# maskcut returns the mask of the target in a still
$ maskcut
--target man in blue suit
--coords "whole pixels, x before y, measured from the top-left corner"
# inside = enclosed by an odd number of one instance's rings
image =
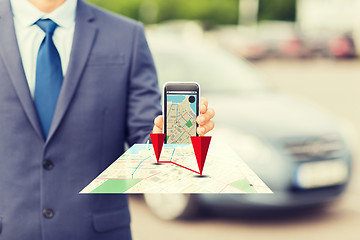
[[[142,25],[129,19],[106,12],[79,0],[0,0],[0,239],[12,240],[35,239],[53,240],[74,239],[131,239],[129,210],[126,195],[78,195],[79,191],[124,152],[124,144],[145,143],[151,130],[159,133],[162,129],[162,122],[159,92],[154,64],[146,42]],[[214,125],[211,119],[214,115],[214,111],[207,107],[207,102],[204,98],[200,107],[202,113],[197,120],[200,126],[197,130],[201,136],[211,130]]]

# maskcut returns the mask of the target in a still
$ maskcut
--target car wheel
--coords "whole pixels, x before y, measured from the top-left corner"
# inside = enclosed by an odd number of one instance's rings
[[[198,212],[198,205],[195,196],[190,194],[144,194],[145,201],[148,206],[153,213],[160,218],[166,220],[173,220],[178,219],[191,218],[196,216]]]

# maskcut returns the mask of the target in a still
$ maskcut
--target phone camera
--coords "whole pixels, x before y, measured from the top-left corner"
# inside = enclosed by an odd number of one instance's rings
[[[192,103],[196,102],[195,101],[195,97],[194,96],[190,96],[189,98],[189,102]]]

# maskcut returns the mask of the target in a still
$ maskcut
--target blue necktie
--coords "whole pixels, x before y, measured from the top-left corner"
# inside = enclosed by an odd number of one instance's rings
[[[34,97],[34,101],[38,114],[45,140],[47,138],[50,128],[63,80],[63,76],[60,57],[52,38],[54,32],[57,26],[58,25],[49,19],[39,19],[36,23],[46,34],[40,46],[37,58],[36,69],[36,80]]]

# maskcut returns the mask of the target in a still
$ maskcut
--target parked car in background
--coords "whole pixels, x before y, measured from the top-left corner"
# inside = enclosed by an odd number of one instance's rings
[[[312,57],[319,57],[340,59],[345,58],[354,58],[357,56],[354,41],[352,35],[353,34],[328,31],[323,31],[307,32],[304,36],[304,40],[309,51]]]
[[[263,21],[258,24],[257,29],[259,38],[262,40],[267,47],[267,52],[268,56],[288,58],[297,58],[310,57],[310,53],[307,48],[302,35],[294,22],[278,21]]]
[[[344,191],[349,181],[351,172],[352,152],[349,146],[347,135],[343,132],[341,121],[318,107],[304,100],[300,100],[273,89],[249,63],[234,56],[221,49],[206,42],[196,43],[182,39],[178,35],[158,33],[153,31],[148,34],[150,46],[153,53],[159,76],[160,85],[167,81],[176,82],[192,81],[200,83],[201,89],[201,94],[208,98],[211,106],[215,108],[217,113],[215,118],[216,126],[212,136],[228,143],[275,193],[267,195],[249,194],[196,194],[192,195],[182,194],[145,194],[146,203],[155,214],[164,219],[176,219],[193,215],[200,209],[210,207],[243,208],[271,208],[310,206],[316,204],[326,203],[338,198]]]
[[[251,61],[261,60],[267,57],[268,51],[267,47],[264,42],[259,36],[257,31],[255,27],[233,26],[228,26],[224,27],[219,27],[216,29],[207,33],[207,37],[220,45],[220,46],[236,55]]]
[[[354,41],[351,34],[338,34],[329,39],[328,46],[329,51],[331,56],[335,57],[336,58],[354,58],[358,55],[356,55],[356,51]]]
[[[329,57],[342,58],[356,57],[360,52],[360,17],[359,13],[360,7],[360,0],[333,0],[324,2],[323,0],[297,0],[296,13],[297,19],[297,23],[302,32],[307,36],[312,36],[312,41],[316,41],[325,37],[326,39],[324,46],[327,48]]]
[[[207,34],[211,39],[216,41],[219,45],[239,56],[251,60],[259,60],[267,58],[298,58],[311,57],[310,53],[308,49],[301,33],[297,28],[295,23],[282,21],[264,21],[254,26],[234,26],[220,27],[216,29],[209,34]]]

